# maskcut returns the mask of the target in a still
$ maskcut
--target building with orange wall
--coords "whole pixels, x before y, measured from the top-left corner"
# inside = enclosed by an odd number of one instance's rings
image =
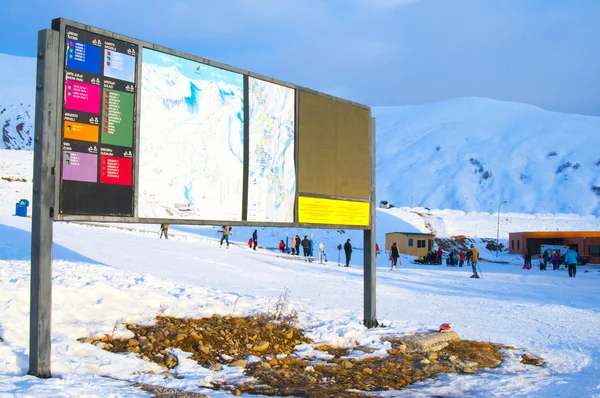
[[[541,244],[562,245],[572,246],[581,256],[591,256],[591,263],[600,264],[600,231],[557,231],[555,232],[521,232],[509,233],[509,254],[525,254],[526,251],[533,255],[539,255]]]

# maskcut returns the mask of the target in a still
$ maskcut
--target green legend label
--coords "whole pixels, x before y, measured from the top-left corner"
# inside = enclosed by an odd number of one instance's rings
[[[102,102],[102,126],[101,143],[132,148],[133,144],[133,137],[134,133],[133,129],[134,95],[129,93],[104,88],[102,92],[103,101]]]

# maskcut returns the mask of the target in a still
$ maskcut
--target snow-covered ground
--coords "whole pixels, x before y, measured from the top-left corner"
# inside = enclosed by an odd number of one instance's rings
[[[475,375],[447,375],[412,385],[410,389],[377,394],[386,397],[471,396],[600,397],[600,272],[594,267],[579,267],[576,279],[568,278],[565,271],[521,270],[522,258],[502,253],[505,264],[481,261],[483,279],[470,279],[470,268],[437,267],[411,264],[409,257],[403,256],[399,272],[390,271],[386,254],[377,257],[377,319],[387,327],[368,330],[363,327],[363,289],[362,252],[357,250],[350,269],[337,266],[337,244],[350,237],[359,249],[362,245],[361,232],[350,231],[259,229],[259,244],[272,247],[287,234],[313,234],[315,240],[325,242],[330,260],[326,265],[280,258],[264,248],[255,252],[243,247],[251,232],[250,228],[234,228],[232,240],[241,244],[219,249],[217,227],[172,226],[169,241],[157,239],[158,225],[87,225],[75,223],[54,223],[52,343],[52,379],[44,380],[28,376],[30,218],[14,217],[14,204],[20,199],[31,199],[31,152],[0,150],[0,178],[25,178],[27,182],[0,180],[0,338],[0,396],[62,397],[83,396],[148,396],[123,380],[157,384],[222,397],[230,395],[205,388],[214,380],[243,380],[242,369],[225,367],[223,371],[210,371],[185,358],[175,370],[182,379],[169,379],[147,372],[162,370],[131,355],[116,355],[75,340],[80,337],[105,334],[126,335],[121,322],[150,322],[158,314],[197,318],[215,313],[239,315],[272,308],[278,297],[289,288],[291,305],[299,312],[301,324],[316,342],[340,345],[362,344],[382,349],[381,336],[422,331],[449,321],[461,338],[495,342],[515,346],[519,350],[507,353],[502,367]],[[382,243],[385,232],[427,230],[426,221],[441,237],[459,234],[477,238],[495,237],[497,214],[402,208],[377,211],[377,238]],[[509,231],[546,228],[550,230],[598,229],[599,220],[591,216],[501,213],[501,238],[505,240]],[[548,364],[540,368],[522,365],[518,360],[523,351],[544,357]],[[494,256],[480,244],[483,259]]]

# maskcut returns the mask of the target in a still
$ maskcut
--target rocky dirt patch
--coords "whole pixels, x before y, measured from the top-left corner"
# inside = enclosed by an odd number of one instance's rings
[[[295,355],[295,346],[302,343],[314,344],[305,336],[304,331],[294,326],[295,315],[285,317],[265,314],[244,317],[220,316],[215,314],[211,317],[199,319],[182,319],[161,316],[156,318],[156,324],[149,326],[129,324],[125,326],[134,334],[134,338],[114,339],[108,335],[100,339],[84,338],[78,340],[98,345],[106,350],[117,353],[129,352],[168,369],[177,368],[178,360],[172,349],[177,348],[192,354],[191,358],[212,371],[219,371],[225,366],[239,366],[245,368],[245,374],[252,377],[252,381],[237,385],[227,384],[214,385],[213,388],[230,391],[236,396],[243,393],[277,396],[330,397],[363,397],[378,391],[398,390],[412,383],[434,377],[438,374],[445,373],[474,374],[485,368],[497,368],[502,362],[501,350],[509,347],[491,343],[462,340],[455,334],[442,337],[444,344],[425,345],[421,343],[415,343],[415,336],[389,336],[381,339],[391,344],[387,357],[369,357],[365,359],[353,359],[353,353],[370,353],[371,349],[364,347],[340,347],[321,345],[314,347],[319,351],[326,352],[331,355],[331,359],[302,358]],[[422,337],[440,339],[439,333],[429,333]],[[246,363],[248,356],[258,357],[261,361]],[[165,375],[172,377],[171,371],[165,370]],[[418,349],[418,347],[428,347],[426,352]],[[143,386],[147,391],[151,391],[152,386]]]

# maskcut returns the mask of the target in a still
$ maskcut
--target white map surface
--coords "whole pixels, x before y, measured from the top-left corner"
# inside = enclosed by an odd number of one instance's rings
[[[249,168],[248,195],[248,221],[283,222],[293,222],[295,196],[296,190],[296,179],[294,161],[294,133],[295,91],[289,88],[250,77],[248,81],[249,87]]]
[[[144,48],[142,57],[141,110],[140,130],[138,216],[144,218],[161,218],[211,220],[241,220],[243,185],[243,79],[242,75]]]

